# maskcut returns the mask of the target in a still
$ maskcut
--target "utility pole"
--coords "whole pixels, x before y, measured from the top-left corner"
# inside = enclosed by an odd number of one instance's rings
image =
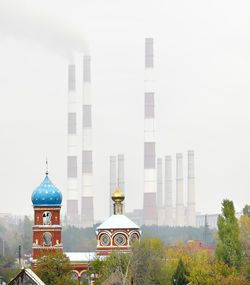
[[[2,252],[3,258],[5,255],[5,243],[4,239],[2,240],[3,244],[3,248]]]
[[[18,248],[18,253],[19,265],[21,268],[21,253],[22,247],[20,244]]]
[[[204,244],[207,245],[209,233],[209,225],[207,219],[207,215],[205,215],[205,219],[204,230]]]

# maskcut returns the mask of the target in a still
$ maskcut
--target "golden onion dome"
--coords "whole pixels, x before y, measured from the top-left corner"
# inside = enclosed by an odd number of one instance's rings
[[[112,195],[112,200],[115,201],[120,200],[118,201],[123,201],[125,198],[124,194],[122,193],[119,187],[119,186],[118,184],[116,190]]]

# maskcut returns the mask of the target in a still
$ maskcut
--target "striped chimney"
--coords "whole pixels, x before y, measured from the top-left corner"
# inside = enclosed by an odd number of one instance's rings
[[[184,213],[183,194],[183,156],[181,153],[177,153],[176,156],[176,226],[184,226]]]
[[[153,57],[153,38],[145,38],[145,66],[144,97],[145,101],[144,118],[144,189],[143,212],[143,216],[144,224],[147,225],[157,224],[156,187],[156,165],[155,150],[154,113],[154,95],[155,95],[153,75],[153,68],[154,64]]]
[[[159,226],[164,225],[165,220],[164,217],[163,199],[163,177],[162,158],[157,158],[157,201],[158,219],[158,224]]]
[[[157,205],[158,211],[163,205],[163,187],[162,170],[162,160],[163,159],[159,158],[157,160]]]
[[[94,223],[93,195],[93,169],[92,146],[92,116],[91,93],[91,58],[88,54],[83,57],[83,80],[82,111],[82,182],[81,205],[81,227],[92,227]]]
[[[117,185],[116,172],[116,156],[110,156],[110,187],[109,204],[109,214],[110,216],[113,215],[113,202],[111,197],[115,190]]]
[[[77,226],[79,225],[78,206],[78,172],[77,153],[78,149],[77,142],[77,101],[75,71],[75,64],[70,64],[68,68],[68,140],[67,163],[67,223],[71,225]]]
[[[172,158],[169,154],[168,156],[165,156],[165,225],[169,226],[173,226],[173,210],[172,191]]]
[[[188,226],[192,226],[194,227],[196,226],[195,209],[195,186],[194,167],[194,151],[190,150],[188,152],[188,182],[188,191],[187,208],[187,212]]]
[[[118,154],[118,179],[119,187],[122,193],[125,195],[125,189],[124,172],[124,154]],[[125,204],[123,201],[123,210],[125,213]]]

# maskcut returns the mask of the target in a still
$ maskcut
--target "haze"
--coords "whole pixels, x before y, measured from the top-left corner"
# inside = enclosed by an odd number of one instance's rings
[[[0,169],[1,185],[0,212],[9,212],[17,214],[32,214],[31,194],[44,178],[46,156],[48,157],[50,178],[63,193],[63,212],[66,208],[67,90],[67,65],[71,61],[81,64],[82,53],[90,53],[92,58],[92,78],[93,110],[95,219],[103,219],[108,216],[109,170],[109,155],[125,153],[125,165],[126,206],[128,210],[142,207],[143,191],[143,165],[144,39],[149,36],[154,38],[155,47],[156,101],[156,144],[157,157],[183,152],[184,156],[185,178],[187,165],[187,151],[192,148],[195,152],[196,194],[196,210],[203,213],[219,213],[223,197],[232,199],[238,212],[250,199],[250,111],[250,38],[249,1],[216,1],[194,0],[186,1],[104,0],[24,1],[0,0],[0,93],[1,97],[0,112]]]

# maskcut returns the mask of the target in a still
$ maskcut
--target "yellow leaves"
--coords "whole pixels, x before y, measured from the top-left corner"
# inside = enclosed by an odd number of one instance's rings
[[[243,246],[244,250],[250,250],[250,217],[249,217],[245,215],[243,216],[241,216],[239,220],[240,228],[240,240]]]

